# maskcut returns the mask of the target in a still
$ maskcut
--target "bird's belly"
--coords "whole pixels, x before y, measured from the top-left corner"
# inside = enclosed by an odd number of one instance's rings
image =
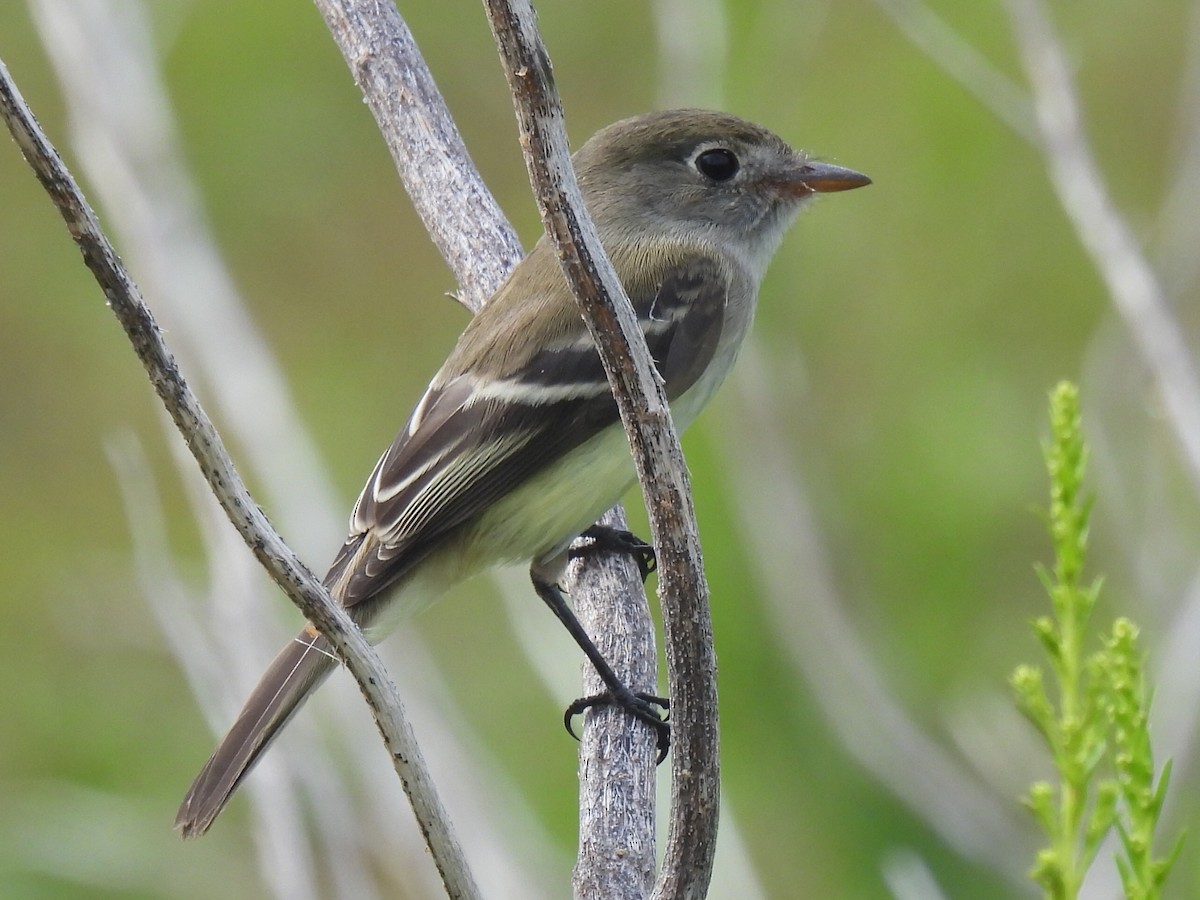
[[[620,425],[611,427],[567,455],[563,460],[498,501],[481,519],[471,542],[480,549],[480,570],[497,562],[514,563],[545,557],[559,551],[621,499],[637,477],[626,435]],[[734,353],[721,354],[694,385],[671,404],[672,417],[677,430],[682,433],[705,406],[729,370]]]
[[[501,499],[482,516],[469,543],[477,547],[483,568],[492,562],[511,563],[544,557],[563,548],[619,500],[637,478],[623,430],[609,428],[574,450],[545,472],[536,476]]]

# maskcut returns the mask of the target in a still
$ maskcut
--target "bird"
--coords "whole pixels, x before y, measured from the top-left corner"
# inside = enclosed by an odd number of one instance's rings
[[[461,581],[499,565],[528,564],[534,589],[570,629],[607,684],[607,696],[582,702],[613,702],[660,729],[660,753],[665,753],[659,698],[632,692],[617,680],[565,603],[558,585],[574,540],[585,532],[600,542],[647,555],[646,544],[590,526],[636,482],[631,454],[596,347],[571,295],[553,243],[544,235],[472,319],[368,478],[350,516],[349,532],[322,583],[374,644]],[[857,171],[812,158],[763,127],[721,111],[676,108],[627,118],[601,129],[573,154],[572,163],[587,211],[635,311],[680,432],[692,422],[726,377],[753,319],[760,282],[787,229],[814,195],[862,187],[871,180]],[[205,833],[258,759],[305,700],[338,663],[327,641],[308,623],[270,664],[231,727],[194,780],[179,809],[174,825],[185,839]]]

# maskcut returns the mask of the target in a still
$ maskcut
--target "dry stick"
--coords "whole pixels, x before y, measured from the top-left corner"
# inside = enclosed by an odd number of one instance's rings
[[[457,299],[475,313],[524,254],[514,232],[474,166],[442,98],[408,28],[393,5],[372,0],[314,0],[373,115],[419,217],[453,273],[459,288]]]
[[[585,715],[579,764],[579,839],[573,886],[575,897],[641,900],[651,894],[656,871],[656,742],[620,708],[600,705]],[[657,658],[654,625],[636,566],[628,555],[606,554],[586,557],[572,565],[571,597],[578,617],[617,676],[634,691],[657,694]],[[608,689],[591,665],[585,662],[583,692],[587,697]],[[629,527],[620,508],[605,514],[600,523],[620,529]]]
[[[664,864],[654,891],[655,898],[703,897],[708,889],[714,855],[719,798],[719,775],[716,686],[711,620],[687,472],[663,392],[633,311],[587,217],[570,163],[560,102],[554,87],[549,57],[537,31],[532,8],[526,0],[484,0],[516,104],[526,161],[547,232],[557,245],[563,268],[596,343],[632,446],[657,552],[673,725],[672,814]]]
[[[99,225],[95,215],[0,61],[0,112],[25,157],[62,217],[148,374],[152,384],[183,437],[217,499],[260,563],[308,619],[327,637],[363,691],[451,898],[476,898],[480,896],[472,880],[404,715],[400,697],[377,654],[346,614],[331,599],[319,581],[283,542],[247,491],[210,420],[183,379],[150,312]]]
[[[458,281],[460,302],[476,311],[521,254],[514,236],[475,168],[407,28],[394,6],[367,0],[315,0],[373,114],[417,210]],[[583,890],[613,891],[612,896],[647,896],[653,883],[655,867],[653,744],[632,739],[627,717],[612,709],[600,708],[588,714],[580,755],[580,862],[576,877]],[[636,569],[621,557],[592,555],[569,567],[567,586],[578,616],[616,672],[632,689],[653,692],[657,685],[653,621]],[[583,692],[586,696],[604,688],[588,665]],[[624,513],[618,506],[601,521],[624,528]],[[467,198],[447,204],[446,197]]]

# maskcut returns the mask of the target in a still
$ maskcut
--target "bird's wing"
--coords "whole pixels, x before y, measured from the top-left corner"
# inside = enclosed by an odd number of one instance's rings
[[[583,328],[572,340],[535,353],[525,365],[501,378],[484,379],[467,372],[430,386],[396,439],[379,460],[358,501],[351,519],[351,533],[325,579],[348,608],[376,595],[402,575],[442,537],[619,419],[617,409],[592,339]],[[668,399],[677,398],[696,382],[714,355],[721,336],[728,293],[728,275],[714,260],[693,257],[672,268],[660,282],[631,297],[656,365],[665,382]]]

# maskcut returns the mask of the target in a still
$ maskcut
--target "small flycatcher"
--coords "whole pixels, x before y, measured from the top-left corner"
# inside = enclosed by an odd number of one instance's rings
[[[323,582],[374,643],[391,633],[402,618],[433,602],[456,583],[497,565],[528,562],[536,591],[561,615],[566,608],[557,589],[570,544],[636,481],[632,459],[603,368],[548,239],[544,236],[470,323],[398,435],[378,462],[353,510],[348,537]],[[761,278],[785,231],[814,193],[841,191],[869,184],[866,175],[810,159],[764,128],[725,114],[695,109],[654,113],[620,121],[598,132],[572,158],[584,201],[640,321],[679,429],[689,425],[724,379],[751,324]],[[231,728],[192,784],[175,824],[185,838],[205,833],[258,757],[336,662],[327,642],[308,625],[273,661]],[[646,719],[645,703],[617,682],[608,684],[617,702]]]

